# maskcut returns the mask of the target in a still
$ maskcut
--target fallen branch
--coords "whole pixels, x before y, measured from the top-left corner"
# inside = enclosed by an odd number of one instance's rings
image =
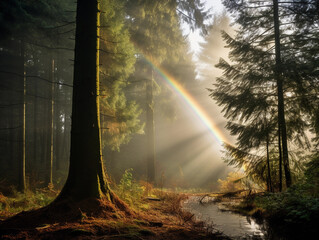
[[[161,201],[161,199],[157,198],[148,197],[145,199],[152,201]]]
[[[202,204],[204,202],[202,202],[205,197],[209,196],[209,194],[205,194],[200,200],[199,202]]]

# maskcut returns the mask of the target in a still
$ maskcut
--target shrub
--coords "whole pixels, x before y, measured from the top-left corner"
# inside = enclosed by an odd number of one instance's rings
[[[219,187],[221,192],[234,192],[240,190],[242,190],[244,187],[240,179],[244,178],[244,175],[238,172],[230,172],[225,180],[218,179]]]
[[[133,175],[132,173],[133,169],[126,169],[120,181],[120,183],[117,187],[117,192],[120,197],[125,201],[131,205],[135,202],[140,200],[144,194],[145,188],[141,186],[133,180]]]

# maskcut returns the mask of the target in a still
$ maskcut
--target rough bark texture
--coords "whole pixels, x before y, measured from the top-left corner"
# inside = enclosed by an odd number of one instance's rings
[[[286,184],[287,187],[290,187],[292,182],[290,170],[289,165],[287,139],[286,127],[285,116],[284,104],[283,83],[283,79],[281,71],[281,64],[282,66],[281,57],[280,35],[279,26],[278,0],[273,0],[274,10],[274,18],[275,40],[275,47],[276,61],[275,74],[277,82],[278,105],[278,123],[280,131],[281,138],[282,144],[282,154],[285,174]]]
[[[56,201],[63,199],[71,199],[77,201],[89,198],[100,198],[105,195],[110,198],[110,191],[104,173],[101,152],[101,144],[99,124],[99,100],[98,96],[99,92],[99,56],[98,52],[99,46],[99,3],[95,0],[77,0],[77,7],[76,32],[75,55],[74,78],[71,135],[71,145],[69,175],[64,187]]]

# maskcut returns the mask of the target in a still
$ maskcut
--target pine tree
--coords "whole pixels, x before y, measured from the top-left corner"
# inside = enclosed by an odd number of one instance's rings
[[[100,60],[101,64],[100,72],[101,84],[100,96],[101,94],[101,119],[103,143],[105,146],[113,151],[119,151],[121,145],[129,142],[133,134],[142,133],[143,124],[140,123],[139,116],[141,112],[138,105],[133,101],[128,101],[123,89],[129,84],[129,77],[134,72],[135,56],[134,46],[130,41],[130,37],[127,26],[125,26],[124,7],[124,2],[120,2],[112,0],[108,0],[101,3],[101,8],[103,12],[101,16],[101,26],[108,26],[101,29],[101,35],[100,39],[101,47]]]
[[[184,45],[184,39],[181,32],[180,25],[180,18],[190,25],[193,28],[200,28],[205,32],[204,20],[209,17],[208,13],[204,11],[204,5],[199,1],[175,1],[169,0],[154,2],[145,1],[130,1],[127,5],[127,12],[130,17],[130,26],[131,38],[134,43],[138,53],[137,63],[144,74],[137,77],[145,80],[145,98],[146,120],[145,131],[148,138],[146,147],[147,151],[148,179],[149,182],[155,183],[155,144],[154,140],[155,136],[154,129],[154,90],[157,85],[153,68],[147,63],[148,61],[159,66],[166,60],[172,63],[178,61],[178,55]],[[147,61],[143,58],[146,57]]]
[[[290,67],[286,69],[286,74],[289,74],[293,80],[294,85],[292,86],[295,93],[294,98],[300,103],[301,111],[310,116],[311,130],[315,135],[314,140],[318,143],[319,130],[318,105],[318,88],[319,90],[318,82],[319,74],[318,70],[319,62],[318,58],[319,42],[319,30],[318,26],[319,20],[319,8],[318,1],[314,0],[298,0],[286,3],[285,8],[286,14],[290,16],[293,33],[284,37],[288,39],[289,44],[283,46],[284,50],[290,53],[289,59]]]
[[[299,110],[293,111],[299,103],[288,96],[294,94],[294,90],[290,81],[290,76],[285,71],[288,67],[287,61],[289,55],[287,51],[284,51],[283,46],[287,43],[283,38],[290,29],[280,25],[280,21],[287,20],[279,10],[277,1],[254,2],[250,1],[223,1],[227,9],[233,16],[238,24],[238,30],[234,39],[224,32],[224,39],[231,50],[230,57],[232,64],[228,64],[225,60],[221,60],[218,67],[224,70],[223,76],[217,79],[216,89],[212,90],[212,95],[224,108],[225,116],[230,120],[227,127],[235,134],[239,134],[238,145],[240,150],[248,150],[266,148],[267,159],[269,159],[269,143],[276,144],[275,138],[279,138],[278,153],[282,156],[287,187],[291,186],[291,172],[288,159],[288,140],[298,140],[296,144],[303,144],[308,145],[308,139],[304,132],[307,125]],[[268,129],[265,133],[257,129]],[[277,127],[273,124],[277,121]],[[269,181],[271,175],[268,173]],[[292,116],[292,112],[297,115]],[[255,139],[259,139],[256,143]]]
[[[225,49],[225,44],[222,37],[222,31],[226,32],[232,36],[234,31],[230,25],[230,19],[227,15],[225,11],[219,15],[215,15],[213,19],[213,23],[208,27],[208,34],[204,37],[205,42],[200,43],[200,52],[198,58],[199,63],[200,63],[198,67],[199,71],[200,79],[207,82],[211,83],[212,79],[219,76],[222,72],[218,71],[218,70],[215,66],[219,61],[220,58],[227,58],[228,52],[226,48]]]
[[[93,1],[79,0],[77,4],[76,33],[74,78],[71,139],[71,149],[69,173],[66,184],[55,201],[69,200],[78,201],[89,198],[101,198],[106,195],[108,199],[111,199],[111,193],[104,173],[101,150],[99,99],[98,93],[100,84],[99,79],[99,40],[99,29],[100,25],[99,16],[100,11],[98,1]]]
[[[0,2],[0,27],[1,35],[0,40],[1,52],[23,60],[13,63],[9,61],[3,64],[4,69],[1,73],[2,81],[13,80],[13,75],[20,76],[20,79],[8,82],[10,87],[2,90],[10,90],[20,103],[20,113],[16,118],[19,119],[20,132],[19,136],[12,135],[12,139],[8,140],[11,149],[17,148],[19,156],[11,158],[13,165],[20,161],[20,183],[18,188],[23,191],[26,185],[25,177],[28,173],[28,168],[32,170],[33,157],[30,157],[29,139],[28,135],[33,131],[28,124],[30,117],[29,111],[30,107],[30,97],[33,91],[32,87],[34,80],[51,82],[47,76],[44,78],[40,72],[47,72],[46,67],[40,71],[38,68],[34,75],[30,73],[35,67],[35,62],[40,61],[40,58],[35,60],[36,56],[40,55],[45,56],[48,52],[43,48],[53,49],[53,43],[56,38],[55,31],[51,31],[68,19],[62,8],[70,3],[67,1],[56,1],[52,3],[49,1],[38,1],[36,5],[29,1],[9,1],[5,0]],[[14,107],[11,111],[13,116],[18,107]],[[11,70],[11,67],[17,63],[21,65]],[[47,149],[46,145],[39,149]],[[9,170],[7,175],[13,175]],[[41,116],[46,117],[48,113],[46,113]],[[36,39],[41,38],[41,43]],[[20,82],[20,86],[16,85],[17,82]],[[42,144],[47,141],[41,141]],[[42,151],[44,153],[49,151]],[[15,88],[14,90],[9,88]]]

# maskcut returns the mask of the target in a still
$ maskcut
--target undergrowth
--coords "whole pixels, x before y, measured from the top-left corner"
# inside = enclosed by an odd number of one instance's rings
[[[114,190],[118,196],[133,208],[135,209],[138,208],[147,208],[149,207],[141,202],[142,198],[146,193],[147,187],[142,185],[141,184],[136,182],[133,178],[133,174],[132,173],[133,169],[126,169],[121,179],[119,184],[113,186]]]
[[[130,207],[138,212],[137,218],[131,219],[130,218],[106,220],[105,218],[96,218],[87,216],[83,211],[80,222],[61,226],[53,224],[49,224],[37,229],[44,236],[56,236],[56,240],[61,236],[65,237],[77,235],[82,236],[105,235],[115,239],[139,239],[141,238],[152,239],[156,236],[166,235],[159,239],[197,239],[198,235],[203,237],[200,239],[228,239],[224,237],[220,238],[212,237],[212,233],[207,229],[202,222],[196,222],[193,214],[182,210],[182,203],[187,197],[187,195],[153,188],[152,185],[145,182],[138,182],[133,179],[132,168],[125,171],[119,184],[112,187],[116,194],[123,200],[130,205]],[[34,192],[29,191],[24,194],[15,192],[9,196],[0,195],[0,222],[5,219],[19,212],[42,207],[48,205],[58,194],[51,189],[47,188],[38,190]],[[29,239],[33,239],[32,232]]]
[[[52,202],[55,198],[58,193],[48,188],[43,188],[45,189],[41,189],[34,191],[36,192],[28,191],[22,193],[15,191],[9,196],[5,196],[0,192],[0,219],[4,219],[22,211],[27,211],[32,209],[36,209],[47,205]]]
[[[193,215],[183,211],[181,205],[183,200],[187,199],[187,195],[174,192],[176,191],[171,192],[167,190],[163,191],[162,189],[154,188],[149,183],[142,181],[138,182],[134,181],[132,173],[133,169],[127,169],[124,173],[120,182],[116,187],[115,185],[115,191],[119,197],[130,205],[133,209],[138,210],[150,210],[150,202],[149,198],[159,200],[156,208],[160,209],[165,214],[169,214],[177,216],[181,224],[183,224],[193,219]],[[153,206],[154,208],[154,201]]]
[[[291,187],[285,192],[273,194],[269,193],[262,197],[256,199],[256,204],[264,208],[269,218],[277,220],[278,219],[283,220],[287,224],[296,224],[307,227],[311,226],[315,227],[319,221],[319,196],[318,192],[319,188],[319,156],[315,156],[308,164],[304,179]]]
[[[243,202],[237,207],[237,210],[244,214],[262,216],[268,220],[269,224],[279,231],[290,236],[294,235],[300,237],[298,234],[314,236],[319,233],[318,225],[319,221],[319,156],[317,153],[308,164],[303,179],[296,183],[284,192],[278,193],[265,193],[262,195],[256,195],[245,198]]]

